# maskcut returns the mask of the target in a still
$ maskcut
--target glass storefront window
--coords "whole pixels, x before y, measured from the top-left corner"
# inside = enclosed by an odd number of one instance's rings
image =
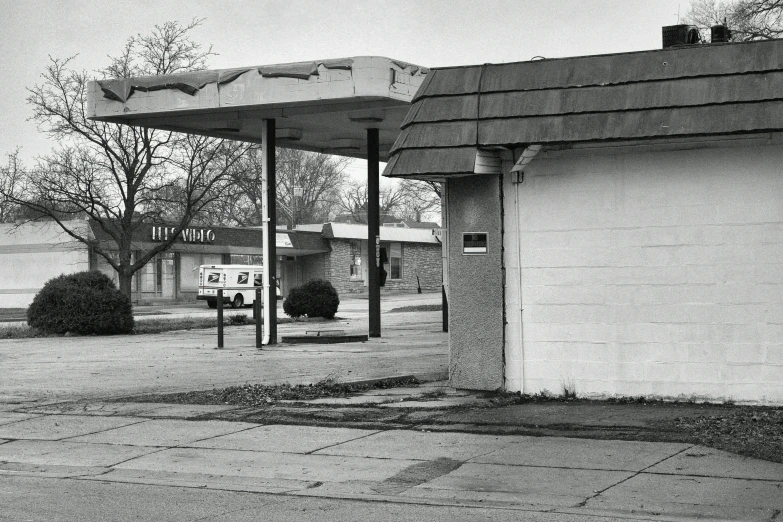
[[[389,243],[389,260],[390,264],[389,277],[391,279],[403,279],[402,243]]]
[[[152,259],[138,272],[140,275],[140,291],[148,297],[152,297],[175,298],[177,293],[176,260],[176,253],[170,252],[166,252],[157,255]]]
[[[362,266],[361,243],[357,241],[351,241],[350,266],[350,275],[351,279],[356,280],[362,280]]]
[[[247,265],[256,265],[260,266],[263,265],[263,255],[253,255],[231,254],[230,257],[230,264]]]
[[[157,265],[155,257],[145,264],[139,272],[141,284],[141,293],[156,293],[156,267]]]

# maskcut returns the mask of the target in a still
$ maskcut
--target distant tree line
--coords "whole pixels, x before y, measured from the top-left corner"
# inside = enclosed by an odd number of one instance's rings
[[[710,27],[725,23],[732,32],[732,41],[747,41],[780,38],[783,34],[783,0],[740,0],[730,1],[708,0],[692,0],[688,12],[684,21],[699,27],[703,34],[709,34]]]

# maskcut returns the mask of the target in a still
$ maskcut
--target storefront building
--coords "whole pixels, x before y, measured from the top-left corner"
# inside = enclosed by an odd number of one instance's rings
[[[567,391],[585,397],[631,396],[783,404],[783,175],[783,41],[689,45],[652,51],[439,69],[432,70],[416,96],[384,175],[445,182],[444,222],[449,287],[450,384],[458,388],[563,394]]]
[[[195,226],[184,229],[169,250],[157,255],[136,274],[132,283],[133,301],[139,303],[146,303],[162,301],[195,301],[198,288],[198,267],[202,265],[219,264],[263,264],[262,253],[262,232],[260,228],[235,228]],[[329,252],[329,246],[318,233],[287,231],[279,231],[276,235],[278,273],[291,260]],[[173,227],[147,225],[139,228],[134,243],[135,255],[148,250],[160,242],[168,239],[168,234],[173,232]],[[105,259],[93,251],[90,256],[90,266],[116,279],[116,273]],[[99,227],[92,223],[92,231],[96,240],[103,242],[106,249],[112,249],[112,241]],[[291,286],[299,283],[297,278],[292,279],[290,272],[288,277],[281,277],[281,289],[285,295]],[[306,271],[302,276],[307,277]]]
[[[199,266],[213,264],[263,265],[261,228],[235,228],[194,226],[184,229],[168,250],[157,255],[135,274],[132,284],[132,299],[134,303],[196,302]],[[0,224],[0,257],[7,268],[0,278],[0,295],[4,296],[1,307],[26,307],[46,281],[61,274],[93,269],[102,271],[118,282],[116,272],[104,258],[85,245],[64,234],[55,223],[46,221],[20,225]],[[360,225],[327,224],[301,226],[296,230],[278,230],[276,234],[277,272],[282,295],[286,296],[291,289],[310,279],[326,279],[332,282],[340,294],[366,292],[366,270],[357,254],[367,250],[367,240],[360,237],[367,230]],[[425,291],[438,291],[441,285],[440,244],[431,229],[393,229],[385,227],[381,235],[383,249],[388,252],[386,291],[417,292],[419,285]],[[133,243],[134,258],[167,238],[174,227],[145,225],[139,228]],[[76,227],[110,251],[114,242],[95,222],[84,221]]]
[[[382,288],[383,292],[417,292],[419,288],[426,292],[440,291],[442,284],[442,250],[439,238],[433,233],[433,229],[418,229],[402,227],[382,226],[380,230],[380,257],[386,277]],[[297,231],[319,231],[330,246],[329,254],[320,257],[323,261],[323,278],[332,282],[339,294],[354,293],[363,293],[367,291],[368,277],[366,264],[368,243],[366,235],[366,226],[358,224],[329,223],[322,225],[299,225]],[[313,256],[316,263],[320,256]]]

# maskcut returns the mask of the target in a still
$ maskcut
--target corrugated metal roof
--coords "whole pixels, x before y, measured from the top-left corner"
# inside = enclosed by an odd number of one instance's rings
[[[485,147],[510,147],[522,145],[741,133],[783,130],[783,40],[734,44],[700,45],[653,51],[441,69],[431,71],[415,98],[384,174],[392,177],[440,174],[446,176],[473,172],[476,150]]]
[[[401,132],[392,148],[392,153],[399,148],[424,147],[456,147],[476,144],[477,126],[474,119],[454,122],[446,121],[433,122],[427,125],[412,125]]]
[[[675,110],[671,108],[639,111],[611,112],[526,118],[522,124],[519,119],[505,119],[481,120],[479,127],[480,142],[490,145],[523,144],[533,143],[538,144],[603,140],[612,140],[695,135],[728,134],[748,132],[773,131],[783,129],[783,102],[767,102],[680,108]]]
[[[482,93],[480,118],[502,118],[594,112],[605,112],[679,106],[692,106],[783,99],[783,72],[765,73],[655,81],[624,85],[494,93]],[[402,125],[403,129],[413,123],[474,120],[477,114],[478,96],[450,96],[446,97],[425,98],[415,104]]]
[[[457,173],[470,174],[474,172],[476,155],[476,146],[457,148],[405,149],[393,156],[384,171],[384,176],[394,175],[399,176],[408,176],[420,174],[428,174],[437,175],[443,173]]]

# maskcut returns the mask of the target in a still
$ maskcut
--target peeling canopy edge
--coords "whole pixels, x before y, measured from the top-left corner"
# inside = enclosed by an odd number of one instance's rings
[[[300,63],[250,67],[211,71],[199,71],[176,74],[122,79],[99,80],[98,83],[102,90],[105,98],[124,103],[132,96],[134,91],[140,91],[144,92],[167,89],[175,89],[192,96],[196,95],[206,85],[214,83],[221,85],[229,83],[233,81],[243,74],[255,70],[262,76],[271,78],[284,77],[300,79],[308,79],[312,76],[318,76],[318,67],[322,65],[328,69],[352,70],[353,59],[347,58]]]
[[[316,61],[291,64],[284,64],[258,67],[258,72],[264,77],[276,78],[277,77],[284,77],[300,79],[308,79],[312,76],[319,76],[318,67],[321,65],[328,69],[334,69],[351,70],[353,65],[353,59],[336,59],[334,60]]]
[[[205,86],[212,83],[225,84],[232,82],[241,75],[254,68],[241,68],[216,71],[201,71],[171,75],[165,75],[123,79],[99,80],[98,83],[104,93],[104,97],[115,101],[126,102],[132,95],[134,91],[146,92],[167,89],[175,89],[192,96]]]

